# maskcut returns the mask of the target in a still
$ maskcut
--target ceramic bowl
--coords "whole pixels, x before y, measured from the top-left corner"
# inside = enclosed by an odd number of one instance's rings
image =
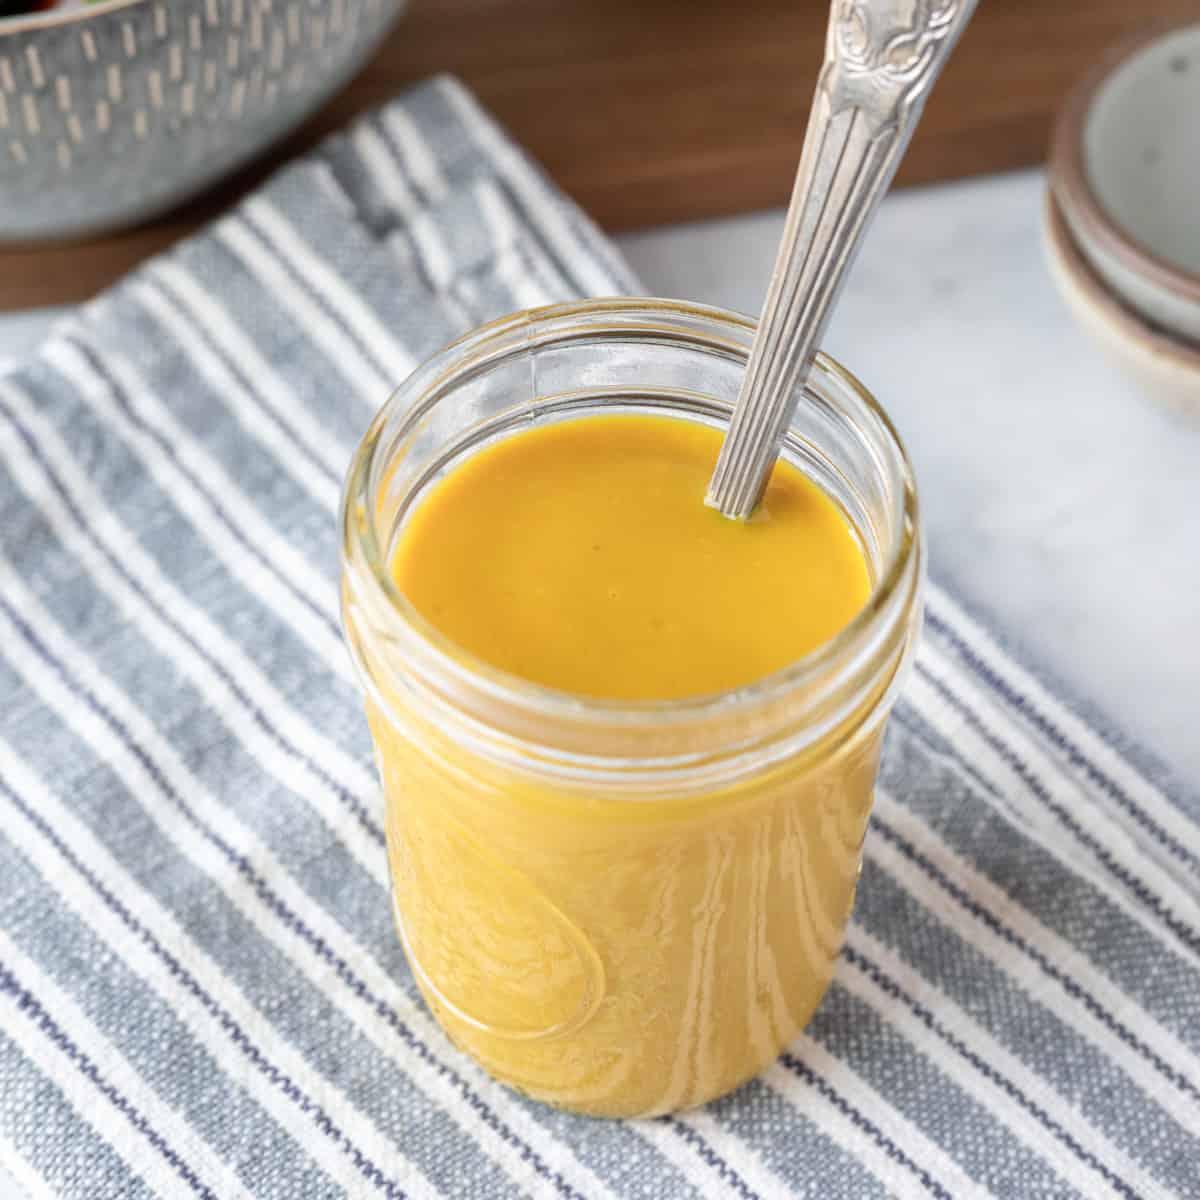
[[[1118,47],[1071,95],[1056,124],[1049,162],[1050,186],[1075,244],[1104,284],[1127,306],[1157,328],[1200,345],[1200,22],[1148,33]]]
[[[0,242],[88,235],[135,223],[175,205],[241,165],[289,131],[348,79],[377,45],[403,7],[406,0],[107,0],[84,8],[0,19]]]
[[[1119,299],[1085,257],[1073,237],[1053,190],[1046,195],[1043,227],[1045,252],[1052,276],[1060,292],[1079,324],[1095,339],[1109,358],[1147,394],[1189,417],[1200,417],[1200,345],[1164,332]]]

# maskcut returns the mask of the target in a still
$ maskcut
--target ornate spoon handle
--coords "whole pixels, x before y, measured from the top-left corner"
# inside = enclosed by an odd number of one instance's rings
[[[978,0],[833,0],[824,63],[819,78],[780,249],[733,417],[709,486],[706,502],[731,518],[747,518],[760,499],[841,284],[868,223],[888,187],[915,128],[933,84],[974,9]]]

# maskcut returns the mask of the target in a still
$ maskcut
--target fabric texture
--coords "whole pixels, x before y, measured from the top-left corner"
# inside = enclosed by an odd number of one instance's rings
[[[700,1112],[621,1124],[570,1117],[512,1095],[450,1046],[421,1003],[391,925],[379,804],[368,735],[338,628],[336,504],[347,459],[376,409],[416,362],[470,326],[512,309],[570,297],[637,290],[617,256],[452,80],[418,87],[296,164],[211,229],[133,274],[0,378],[0,1164],[28,1197],[301,1200],[336,1197],[759,1198],[1200,1197],[1200,835],[1195,807],[1060,700],[950,597],[933,587],[921,653],[892,727],[853,922],[831,991],[808,1030],[758,1080]]]

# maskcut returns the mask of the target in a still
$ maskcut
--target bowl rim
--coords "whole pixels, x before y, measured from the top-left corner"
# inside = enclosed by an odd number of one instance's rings
[[[58,12],[52,11],[0,18],[0,39],[12,35],[97,19],[116,11],[145,3],[149,0],[104,0],[104,2],[90,4],[85,8]]]
[[[1200,275],[1150,251],[1110,216],[1093,190],[1084,157],[1084,137],[1087,121],[1099,91],[1117,71],[1150,46],[1185,29],[1200,32],[1200,20],[1192,18],[1182,22],[1159,23],[1117,43],[1070,93],[1054,125],[1047,167],[1052,189],[1057,198],[1060,214],[1078,221],[1084,233],[1128,269],[1177,297],[1200,306]]]
[[[1152,324],[1121,301],[1105,284],[1085,257],[1072,234],[1060,203],[1052,188],[1047,188],[1044,201],[1044,227],[1049,249],[1059,260],[1060,265],[1104,319],[1126,338],[1136,342],[1142,350],[1159,358],[1170,360],[1189,370],[1200,372],[1200,345],[1187,342]]]

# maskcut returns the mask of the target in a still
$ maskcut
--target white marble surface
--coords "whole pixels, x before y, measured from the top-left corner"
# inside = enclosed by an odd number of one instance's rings
[[[1200,423],[1190,426],[1160,411],[1115,373],[1072,323],[1054,291],[1041,259],[1038,224],[1042,178],[1034,172],[898,193],[887,201],[856,266],[827,345],[871,387],[893,414],[916,462],[934,571],[1065,681],[1200,788]],[[619,242],[649,291],[758,311],[782,215],[772,213],[624,236]],[[49,322],[45,314],[0,318],[0,358],[18,351]]]

